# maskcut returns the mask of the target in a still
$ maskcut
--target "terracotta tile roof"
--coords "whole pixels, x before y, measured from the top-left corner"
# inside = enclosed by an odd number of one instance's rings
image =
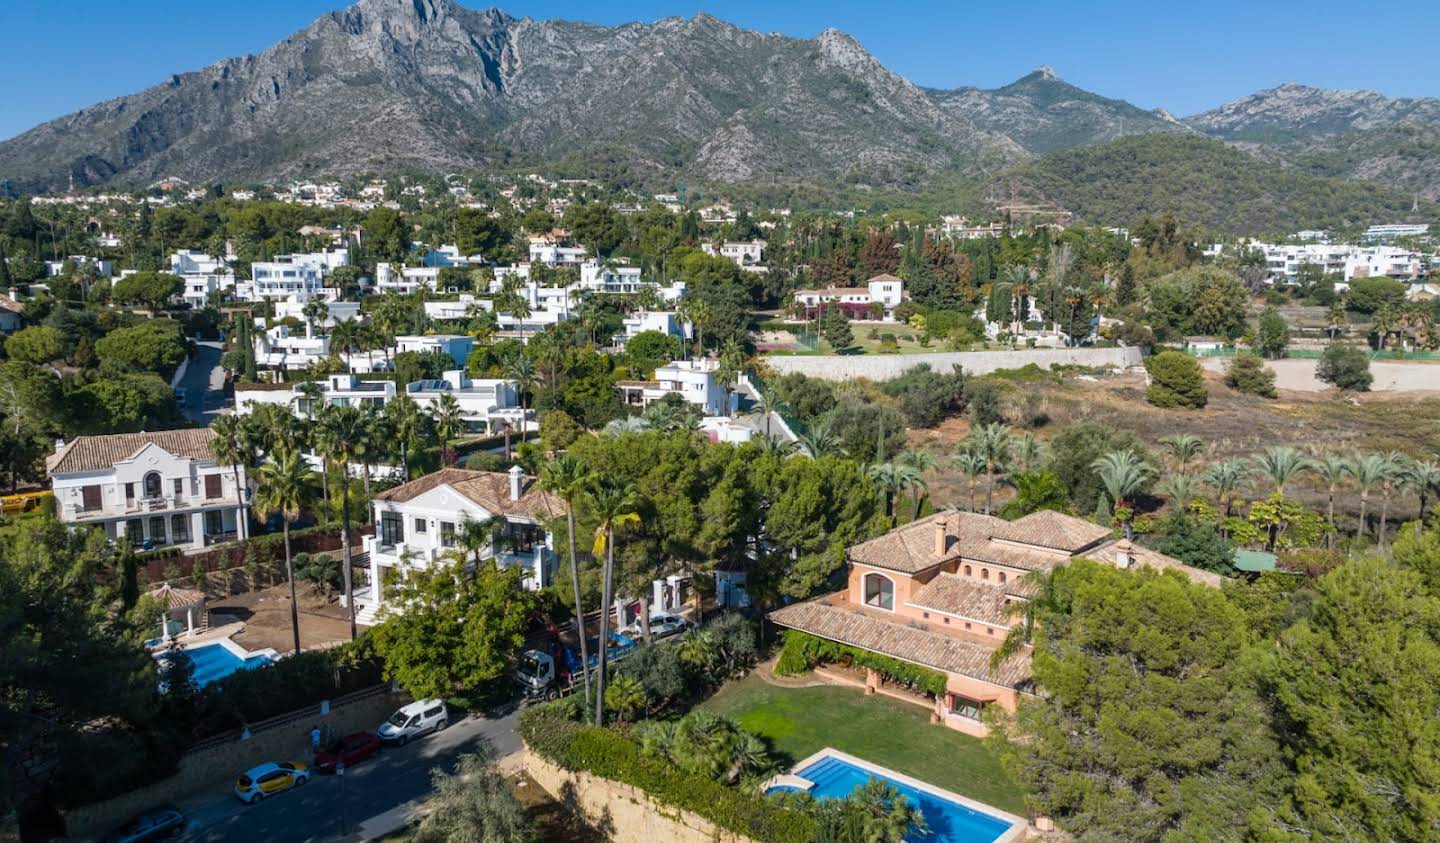
[[[1181,561],[1152,549],[1132,544],[1129,549],[1133,562],[1162,570],[1178,570],[1194,583],[1219,588],[1227,578],[1219,574],[1186,565]],[[1117,564],[1120,548],[1128,543],[1123,538],[1111,541],[1085,552],[1082,556],[1113,565]]]
[[[943,571],[910,598],[909,605],[977,621],[1000,628],[1009,629],[1013,620],[1012,615],[1007,611],[1008,603],[1004,587]]]
[[[1066,561],[1067,557],[1048,552],[991,541],[989,537],[965,536],[960,538],[952,548],[952,555],[977,562],[1001,565],[1026,571],[1048,571],[1057,565]]]
[[[24,309],[23,305],[5,296],[0,296],[0,309],[6,310],[18,314],[23,313]]]
[[[109,468],[132,457],[145,446],[152,443],[178,457],[200,460],[213,460],[210,444],[215,434],[208,427],[176,430],[77,437],[47,459],[46,466],[49,474],[89,471]]]
[[[563,516],[567,510],[564,500],[558,496],[541,489],[536,478],[527,476],[521,479],[521,493],[518,500],[510,500],[510,479],[507,473],[478,471],[456,468],[445,468],[375,495],[373,500],[405,503],[444,484],[491,513],[540,520]]]
[[[868,295],[869,291],[868,287],[829,287],[825,288],[803,289],[795,291],[793,295],[797,297],[808,294],[822,296]]]
[[[992,674],[989,664],[993,650],[984,646],[901,622],[884,620],[816,601],[812,601],[784,607],[770,613],[768,617],[777,624],[841,643],[1005,687],[1017,687],[1028,681],[1030,674],[1028,654],[1020,654],[1006,661]]]
[[[973,513],[943,512],[923,518],[850,548],[848,554],[852,561],[906,573],[915,573],[937,565],[946,559],[954,557],[954,549],[961,537],[985,534],[1004,522],[997,518]],[[945,557],[935,556],[935,520],[946,519],[949,551]]]
[[[1029,514],[1013,522],[1000,522],[1001,526],[991,533],[992,537],[1075,553],[1098,542],[1111,534],[1111,530],[1080,518],[1053,511],[1045,510]]]
[[[167,582],[147,592],[147,596],[157,598],[166,610],[174,610],[204,603],[207,597],[203,591],[173,587]]]
[[[867,283],[872,282],[898,282],[903,280],[889,273],[883,273],[868,279]]]

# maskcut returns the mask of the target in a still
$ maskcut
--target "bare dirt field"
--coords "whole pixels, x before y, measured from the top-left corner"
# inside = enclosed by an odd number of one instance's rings
[[[217,624],[217,615],[225,615],[245,623],[245,630],[232,638],[235,642],[249,650],[273,649],[284,654],[293,650],[288,586],[282,583],[259,591],[235,595],[212,601],[208,607],[212,617],[212,626]],[[302,650],[349,640],[348,613],[333,598],[328,601],[313,592],[308,583],[297,583]]]
[[[1132,431],[1153,450],[1161,437],[1176,433],[1192,433],[1208,443],[1204,462],[1252,454],[1272,445],[1293,446],[1312,453],[1398,450],[1416,458],[1440,455],[1440,391],[1371,393],[1361,395],[1282,389],[1276,401],[1233,392],[1214,373],[1207,378],[1210,399],[1203,410],[1170,410],[1153,407],[1144,401],[1144,374],[1121,374],[1094,380],[1044,378],[1029,382],[1004,384],[1007,416],[1016,434],[1021,432],[1022,407],[1039,408],[1049,420],[1031,430],[1038,439],[1048,440],[1066,425],[1088,421]],[[938,464],[928,477],[932,498],[938,505],[967,503],[970,481],[949,461],[957,445],[971,430],[966,419],[951,419],[935,429],[910,431],[910,444],[937,457]],[[1307,502],[1318,503],[1321,493],[1306,483],[1294,493]],[[1396,497],[1396,511],[1407,514],[1414,505],[1413,496]],[[997,486],[997,502],[1010,497]],[[1428,369],[1440,378],[1440,365]],[[1419,368],[1425,364],[1393,364]]]
[[[1370,368],[1374,378],[1372,392],[1429,392],[1440,393],[1440,364],[1420,362],[1386,361],[1373,361]],[[1318,380],[1314,374],[1317,361],[1312,359],[1284,359],[1269,361],[1265,364],[1276,372],[1278,389],[1317,392],[1334,391],[1333,387]],[[1228,358],[1202,358],[1202,365],[1210,372],[1223,373],[1228,362]]]

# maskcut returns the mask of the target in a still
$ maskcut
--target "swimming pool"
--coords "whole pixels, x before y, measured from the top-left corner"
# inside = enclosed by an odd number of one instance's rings
[[[817,798],[844,798],[873,778],[885,781],[918,806],[928,825],[929,833],[913,839],[927,843],[993,843],[1020,839],[1027,823],[1021,818],[929,785],[831,749],[825,749],[802,762],[795,768],[793,776],[813,784],[805,789],[789,782],[768,787],[767,792],[791,792],[804,789]]]
[[[248,652],[227,639],[184,649],[194,665],[194,678],[198,686],[202,687],[240,670],[249,670],[272,664],[275,660],[276,654],[274,650],[264,650]],[[164,653],[157,653],[154,658],[163,665]]]

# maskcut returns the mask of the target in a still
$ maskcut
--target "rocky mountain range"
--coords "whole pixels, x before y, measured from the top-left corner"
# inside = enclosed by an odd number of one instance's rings
[[[1434,151],[1440,140],[1440,100],[1394,98],[1284,85],[1183,120],[1072,87],[1045,67],[999,89],[923,89],[884,67],[850,36],[830,29],[811,40],[747,31],[706,15],[608,27],[567,21],[515,18],[495,9],[471,10],[448,0],[359,0],[256,55],[233,58],[43,124],[0,144],[0,189],[16,194],[111,182],[142,185],[168,175],[203,181],[265,180],[416,170],[447,172],[546,165],[634,184],[666,184],[679,174],[696,181],[779,187],[821,185],[847,190],[924,191],[941,175],[982,181],[1067,149],[1107,144],[1138,134],[1216,138],[1246,150],[1272,167],[1298,167],[1314,177],[1371,179],[1433,197],[1440,189]]]

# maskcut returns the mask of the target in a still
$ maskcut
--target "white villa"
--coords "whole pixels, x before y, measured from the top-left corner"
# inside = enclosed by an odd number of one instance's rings
[[[623,331],[614,338],[614,345],[623,348],[626,342],[639,334],[647,332],[656,332],[687,341],[691,336],[691,325],[679,317],[679,313],[672,311],[650,311],[640,310],[622,318]]]
[[[335,374],[318,383],[323,396],[318,400],[328,406],[373,406],[379,410],[397,395],[396,385],[392,380],[374,381],[361,380],[356,374]],[[312,408],[300,388],[303,382],[275,384],[242,384],[236,386],[235,397],[236,412],[249,413],[257,404],[273,404],[290,407],[298,418],[310,417],[319,407]]]
[[[474,345],[474,338],[466,335],[438,335],[412,335],[396,336],[395,341],[396,353],[409,351],[422,353],[438,351],[449,355],[456,366],[465,366]]]
[[[303,302],[311,297],[320,295],[323,288],[323,273],[320,264],[294,260],[295,256],[285,256],[269,262],[255,262],[251,264],[251,281],[237,284],[237,293],[240,298],[247,301],[296,299]]]
[[[408,267],[401,267],[397,269],[388,262],[376,263],[375,280],[375,288],[382,293],[390,292],[409,295],[421,289],[437,290],[440,266]]]
[[[486,433],[497,433],[504,424],[514,429],[523,429],[526,413],[521,409],[519,390],[515,381],[502,379],[472,379],[462,370],[446,371],[440,379],[414,381],[405,387],[405,394],[414,399],[423,411],[428,411],[444,395],[449,395],[455,399],[467,424],[473,429],[478,428]]]
[[[702,251],[712,256],[716,255],[727,258],[743,268],[754,266],[761,264],[766,243],[763,239],[751,241],[725,241],[718,245],[708,242],[700,244]]]
[[[210,450],[214,434],[209,428],[190,429],[80,437],[60,445],[47,462],[60,520],[73,526],[99,526],[111,540],[128,540],[135,546],[144,548],[175,546],[188,550],[236,539],[238,507],[249,507],[245,469],[240,467],[237,489],[234,468],[217,464]]]
[[[328,357],[330,349],[329,337],[324,335],[314,335],[307,331],[297,334],[287,325],[281,323],[255,336],[253,347],[258,368],[280,370],[303,369]]]
[[[552,267],[564,265],[569,266],[579,265],[585,261],[588,250],[583,247],[570,247],[562,246],[553,241],[532,241],[529,245],[529,258],[531,262],[543,263]]]
[[[520,566],[525,569],[524,588],[535,591],[554,582],[556,563],[554,538],[546,523],[565,516],[566,504],[561,498],[540,489],[535,478],[525,476],[517,465],[507,473],[473,471],[456,468],[443,469],[373,496],[375,535],[363,539],[370,568],[369,586],[355,592],[357,621],[366,625],[375,623],[385,604],[384,584],[388,570],[403,573],[409,569],[427,567],[452,554],[472,564],[473,554],[460,547],[460,536],[467,523],[498,522],[499,541],[493,539],[478,553],[482,561],[494,558],[501,567]]]
[[[616,386],[626,404],[646,407],[670,394],[678,394],[687,401],[699,407],[706,416],[727,415],[726,394],[717,376],[719,365],[716,359],[707,358],[698,360],[676,361],[656,369],[653,381],[617,381]],[[735,396],[731,395],[731,404],[735,402]]]
[[[795,303],[803,310],[806,318],[813,318],[830,306],[838,306],[851,318],[868,318],[872,303],[879,303],[883,309],[883,319],[893,319],[893,311],[904,299],[904,281],[890,274],[882,274],[868,279],[865,287],[837,287],[796,290],[793,295]]]

